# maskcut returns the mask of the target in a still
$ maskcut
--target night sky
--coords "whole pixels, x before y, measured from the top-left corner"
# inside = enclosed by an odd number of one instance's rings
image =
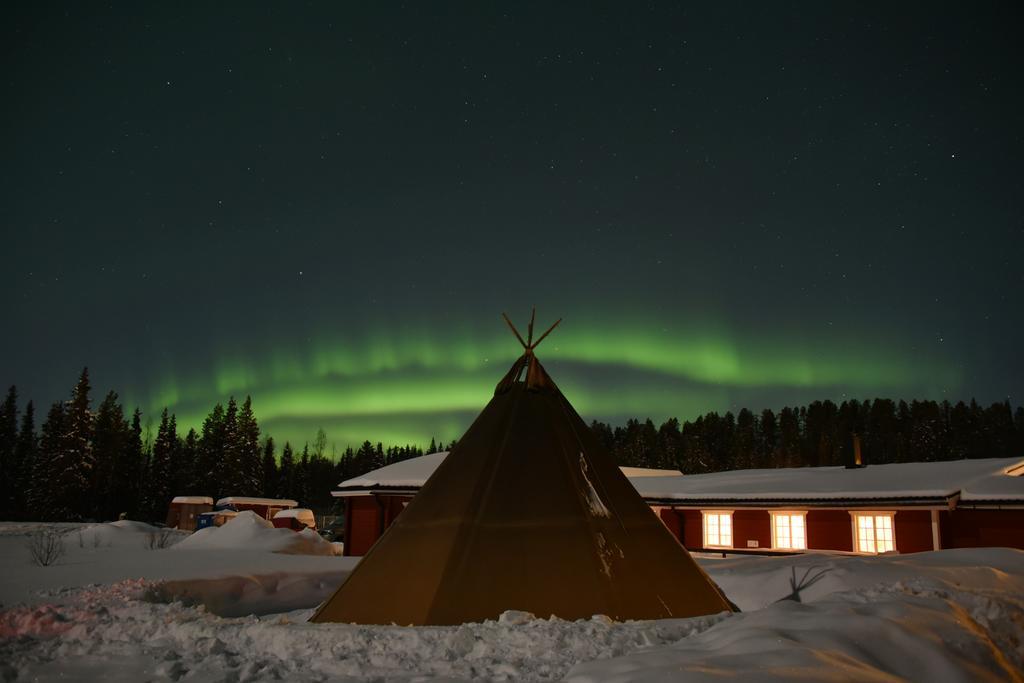
[[[565,317],[537,354],[584,418],[620,423],[630,416],[691,419],[703,411],[877,397],[1021,402],[1024,256],[1024,64],[1018,3],[938,9],[934,4],[760,3],[684,9],[671,4],[505,3],[384,5],[268,3],[39,3],[9,9],[0,27],[3,72],[0,222],[2,229],[0,380],[44,407],[68,394],[82,366],[89,365],[97,399],[111,387],[151,416],[165,405],[195,427],[215,402],[251,394],[265,433],[302,444],[322,426],[339,449],[367,438],[392,443],[458,437],[487,400],[520,348],[499,317],[505,310],[523,327],[534,304],[540,327]]]

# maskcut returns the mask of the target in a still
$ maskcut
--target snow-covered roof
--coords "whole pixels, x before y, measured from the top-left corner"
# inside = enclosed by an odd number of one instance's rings
[[[339,484],[339,489],[402,488],[415,489],[421,487],[445,458],[449,452],[445,451],[409,459],[370,472],[358,477],[344,481]],[[656,477],[667,478],[683,476],[678,470],[653,469],[624,467],[619,469],[629,478]]]
[[[947,499],[964,491],[990,499],[994,493],[1000,497],[1013,494],[1024,500],[1024,478],[1010,474],[1024,467],[1024,460],[1016,458],[870,465],[862,468],[824,467],[738,470],[681,477],[645,479],[638,488],[645,498],[667,501],[782,501],[916,499]]]
[[[880,464],[861,468],[817,467],[737,470],[706,474],[683,476],[676,470],[652,470],[641,468],[620,468],[643,497],[651,502],[760,502],[769,503],[811,501],[924,499],[943,500],[959,494],[964,501],[1024,501],[1024,458],[1003,458],[917,463]],[[370,489],[419,489],[448,454],[441,452],[407,460],[372,471],[362,476],[341,482],[335,495],[347,495]]]
[[[1024,502],[1024,460],[1005,469],[1002,473],[976,479],[971,481],[962,489],[960,499],[969,503],[1011,501]]]
[[[305,508],[293,508],[280,511],[274,514],[274,519],[285,518],[312,519],[314,518],[312,510]]]
[[[449,453],[445,451],[413,458],[389,465],[367,473],[361,476],[341,482],[338,487],[343,489],[385,487],[392,488],[406,487],[415,488],[421,487]]]
[[[261,505],[271,507],[297,507],[298,502],[290,499],[276,499],[255,497],[233,496],[228,496],[217,500],[217,506],[223,506],[236,504],[249,505]]]
[[[170,503],[174,504],[181,504],[200,505],[204,504],[213,505],[213,501],[212,497],[204,496],[175,496]]]

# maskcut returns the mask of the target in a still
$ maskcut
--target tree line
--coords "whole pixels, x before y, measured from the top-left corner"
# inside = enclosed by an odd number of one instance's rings
[[[34,405],[30,400],[19,417],[17,389],[12,385],[0,407],[0,519],[27,519],[44,521],[109,520],[121,517],[157,522],[165,520],[170,501],[175,495],[250,496],[296,499],[301,505],[325,512],[334,504],[330,491],[341,481],[389,464],[425,454],[422,448],[410,445],[388,447],[366,441],[358,448],[347,447],[343,453],[327,452],[327,437],[322,429],[299,451],[286,441],[279,454],[273,437],[262,438],[249,396],[240,405],[233,396],[225,404],[216,404],[199,429],[180,433],[175,415],[164,408],[154,435],[143,424],[141,409],[136,408],[128,418],[116,392],[110,390],[95,411],[91,407],[89,369],[84,369],[68,400],[52,404],[37,434]],[[447,448],[432,441],[428,452]]]
[[[758,415],[747,409],[722,414],[711,412],[681,424],[673,417],[658,427],[649,419],[642,422],[633,418],[620,428],[596,421],[590,427],[621,466],[675,469],[691,474],[737,469],[848,465],[854,462],[854,434],[860,439],[863,460],[867,463],[919,462],[982,458],[1024,457],[1024,407],[1012,408],[1008,401],[994,403],[985,409],[975,401],[953,403],[928,400],[908,402],[879,398],[873,400],[819,401],[800,407],[786,407],[777,413],[767,408]]]
[[[128,416],[115,391],[108,392],[95,410],[91,406],[89,372],[84,368],[68,399],[51,405],[37,433],[35,409],[31,401],[19,412],[16,386],[10,388],[0,408],[0,519],[65,520],[106,520],[124,517],[161,522],[174,495],[253,496],[296,499],[303,506],[326,512],[335,504],[329,492],[339,482],[399,461],[455,446],[432,441],[426,449],[413,445],[388,447],[365,440],[360,447],[328,452],[327,436],[322,429],[301,450],[286,442],[279,451],[273,437],[262,436],[249,396],[240,405],[234,397],[213,407],[199,430],[179,431],[175,415],[164,408],[154,435],[144,424],[138,407]],[[657,428],[652,420],[631,419],[617,428],[595,420],[590,427],[619,465],[680,470],[688,474],[734,469],[842,465],[853,463],[853,436],[858,435],[866,462],[881,463],[1024,456],[1024,409],[1002,401],[983,409],[978,403],[879,400],[819,401],[778,411],[709,413],[682,423],[673,417]]]

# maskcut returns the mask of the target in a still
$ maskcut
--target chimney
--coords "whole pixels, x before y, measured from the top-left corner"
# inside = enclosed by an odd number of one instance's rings
[[[854,455],[854,463],[850,465],[847,465],[847,469],[853,469],[866,467],[865,466],[862,459],[861,444],[859,434],[855,432],[852,435],[853,439]]]

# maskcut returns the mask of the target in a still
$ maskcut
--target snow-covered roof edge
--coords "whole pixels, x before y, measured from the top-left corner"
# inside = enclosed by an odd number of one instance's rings
[[[255,497],[235,496],[228,496],[218,500],[216,504],[220,506],[235,504],[261,505],[272,506],[294,507],[298,506],[298,502],[290,499],[276,499]]]
[[[413,458],[386,466],[340,483],[337,488],[342,491],[356,489],[383,488],[393,489],[400,488],[406,489],[422,487],[448,454],[447,450]],[[684,476],[679,470],[620,467],[621,471],[629,478],[658,477],[667,478]]]
[[[282,510],[274,514],[274,519],[285,518],[315,518],[312,510],[305,508],[292,508],[288,509]]]
[[[871,501],[905,501],[909,504],[943,503],[958,495],[965,501],[1024,501],[1024,464],[1024,459],[1018,458],[880,464],[856,469],[840,467],[786,468],[763,470],[737,470],[707,474],[659,476],[657,471],[621,468],[644,499],[671,504],[683,504],[687,502],[725,504],[744,501],[752,505],[804,504],[811,505],[840,504],[861,505]],[[341,483],[333,495],[338,498],[371,490],[400,490],[411,494],[422,486],[447,453],[437,453],[393,464]]]
[[[968,483],[961,492],[960,500],[974,504],[983,503],[1010,503],[1019,504],[1024,503],[1024,459],[1022,461],[1007,467],[1000,473],[978,479]]]
[[[213,501],[212,497],[204,496],[175,496],[170,503],[175,504],[186,504],[199,505],[204,504],[213,505]]]
[[[398,462],[369,472],[358,477],[341,482],[337,488],[343,489],[380,487],[384,486],[392,488],[407,487],[417,488],[423,485],[448,454],[447,450]]]

